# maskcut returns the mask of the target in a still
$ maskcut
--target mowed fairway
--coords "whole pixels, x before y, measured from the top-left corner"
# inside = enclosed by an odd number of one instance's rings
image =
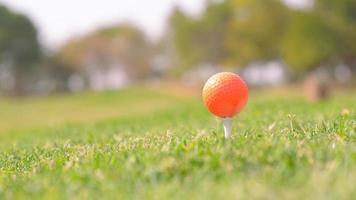
[[[110,92],[77,94],[73,96],[64,96],[33,98],[21,100],[7,99],[0,99],[0,199],[131,199],[352,199],[356,197],[356,95],[340,94],[326,101],[318,103],[307,103],[299,95],[285,94],[252,93],[247,107],[234,122],[233,139],[225,142],[219,121],[206,111],[199,96],[179,91],[136,88]]]

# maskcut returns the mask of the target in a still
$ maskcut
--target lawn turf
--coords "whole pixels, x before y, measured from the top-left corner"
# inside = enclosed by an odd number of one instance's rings
[[[179,95],[172,92],[137,87],[120,91],[67,95],[19,100],[11,99],[0,99],[0,199],[208,199],[353,199],[356,195],[356,95],[341,94],[321,103],[309,103],[297,95],[289,94],[278,95],[255,92],[251,95],[247,108],[234,120],[233,138],[227,141],[223,139],[223,134],[220,122],[205,110],[198,95]]]

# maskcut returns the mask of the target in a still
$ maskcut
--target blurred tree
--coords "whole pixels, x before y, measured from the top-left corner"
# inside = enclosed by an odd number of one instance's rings
[[[196,21],[185,15],[179,8],[175,8],[170,18],[170,25],[172,37],[171,38],[173,41],[173,45],[175,49],[177,65],[184,69],[186,69],[192,65],[198,62],[200,55],[199,49],[194,38],[198,31],[195,25]]]
[[[334,55],[339,61],[343,62],[351,67],[356,68],[356,43],[353,41],[356,41],[356,0],[340,0],[336,1],[330,0],[315,0],[315,15],[320,15],[323,21],[332,31],[334,35],[335,41],[334,45],[336,50]]]
[[[281,39],[288,23],[288,8],[279,0],[252,0],[248,1],[244,0],[230,0],[228,3],[233,16],[230,19],[228,25],[227,37],[225,41],[225,45],[228,52],[227,62],[233,65],[245,65],[256,60],[263,61],[280,58],[280,53],[279,51],[281,43]]]
[[[206,9],[201,16],[193,17],[187,15],[177,8],[173,12],[170,19],[171,36],[175,49],[178,69],[182,71],[203,63],[231,66],[244,66],[255,61],[263,62],[275,59],[283,61],[294,73],[302,75],[322,66],[328,66],[332,67],[339,64],[345,64],[355,70],[356,66],[356,42],[356,0],[315,0],[311,7],[298,8],[287,6],[284,0],[226,0],[224,1],[208,1]]]
[[[227,34],[228,29],[227,28],[231,15],[230,9],[228,4],[224,1],[220,2],[215,2],[215,4],[213,0],[213,3],[209,4],[204,14],[200,20],[199,23],[201,33],[200,36],[202,37],[197,37],[201,44],[201,49],[204,55],[203,59],[209,63],[216,64],[221,64],[226,56],[226,50],[224,44]]]
[[[355,12],[356,8],[356,2],[353,0],[342,0],[338,1],[328,0],[315,0],[313,8],[306,10],[300,10],[291,12],[291,21],[289,24],[287,33],[284,37],[281,51],[284,59],[291,68],[298,72],[304,72],[322,66],[326,66],[331,64],[344,63],[352,67],[356,65],[356,44],[351,41],[356,41],[356,16]]]
[[[149,70],[150,48],[149,50],[150,45],[141,31],[130,25],[127,24],[101,29],[84,37],[72,41],[65,45],[56,55],[57,59],[61,60],[65,65],[74,67],[78,71],[86,70],[92,66],[95,66],[101,68],[110,67],[113,65],[120,65],[124,67],[126,72],[129,73],[131,78],[139,78],[146,75]]]
[[[74,66],[71,66],[62,59],[61,58],[54,55],[55,56],[47,56],[42,62],[42,73],[45,80],[46,78],[48,82],[51,82],[51,88],[46,91],[42,91],[42,93],[45,92],[62,92],[70,90],[69,85],[69,81],[71,76],[76,73],[76,70]]]
[[[228,12],[228,5],[224,2],[210,2],[202,16],[196,17],[191,17],[186,15],[178,8],[175,9],[170,18],[170,27],[172,32],[174,45],[177,54],[179,70],[184,70],[193,66],[204,63],[215,64],[221,64],[227,54],[224,47],[224,42],[226,34],[228,20],[230,16],[230,12]]]
[[[256,60],[267,60],[280,58],[280,53],[281,37],[285,31],[288,21],[288,10],[286,6],[278,0],[253,0],[249,1],[241,0],[228,0],[224,1],[209,1],[206,9],[200,17],[189,17],[177,8],[170,17],[170,23],[175,45],[179,60],[179,66],[183,66],[183,70],[198,64],[205,63],[221,65],[225,64],[233,66],[245,65]]]
[[[5,64],[9,66],[14,77],[15,82],[14,91],[15,94],[21,94],[25,92],[28,79],[29,75],[35,70],[37,66],[36,64],[40,61],[41,53],[41,48],[37,38],[37,32],[35,27],[32,23],[26,16],[19,14],[15,13],[11,11],[5,7],[0,5],[0,64]]]
[[[320,16],[316,15],[311,11],[298,11],[292,14],[291,24],[289,22],[288,30],[283,38],[283,44],[281,50],[284,61],[296,72],[304,72],[309,69],[317,67],[327,63],[331,56],[335,55],[337,48],[338,38],[331,26],[324,22],[324,21]]]

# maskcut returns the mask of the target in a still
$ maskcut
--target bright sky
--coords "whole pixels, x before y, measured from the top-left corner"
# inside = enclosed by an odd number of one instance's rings
[[[39,30],[41,42],[48,48],[54,49],[72,37],[84,34],[97,28],[103,26],[128,21],[133,23],[144,30],[152,39],[158,38],[162,33],[165,27],[166,21],[174,5],[178,5],[189,13],[196,14],[203,10],[205,0],[0,0],[0,3],[4,4],[10,8],[25,14],[31,18]],[[311,0],[283,0],[296,7],[299,7],[307,4]]]
[[[198,14],[204,7],[205,0],[57,0],[0,0],[0,3],[5,5],[30,17],[39,30],[41,42],[47,47],[52,49],[63,43],[74,36],[84,34],[97,28],[103,26],[127,21],[132,22],[144,30],[153,40],[162,34],[168,16],[173,7],[177,4],[191,14]]]

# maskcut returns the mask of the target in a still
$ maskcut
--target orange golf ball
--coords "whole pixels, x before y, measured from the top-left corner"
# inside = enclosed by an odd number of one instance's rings
[[[244,81],[237,74],[229,72],[222,72],[214,75],[208,79],[204,86],[202,94],[203,100],[205,105],[211,113],[219,117],[224,118],[232,117],[239,113],[243,109],[247,102],[248,98],[248,88]]]

